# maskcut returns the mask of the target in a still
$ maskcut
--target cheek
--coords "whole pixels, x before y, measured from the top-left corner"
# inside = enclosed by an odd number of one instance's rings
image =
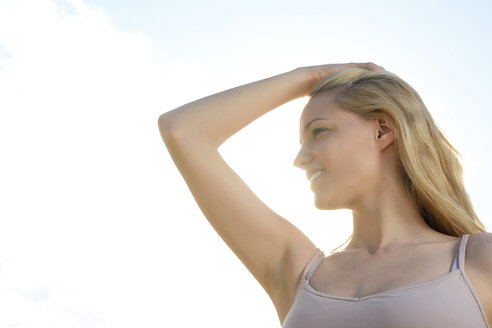
[[[347,143],[341,150],[339,154],[339,159],[336,161],[337,167],[335,171],[339,179],[338,180],[348,188],[352,188],[354,190],[359,190],[374,183],[373,179],[377,178],[377,163],[376,158],[372,152],[366,146],[354,144],[348,145]]]

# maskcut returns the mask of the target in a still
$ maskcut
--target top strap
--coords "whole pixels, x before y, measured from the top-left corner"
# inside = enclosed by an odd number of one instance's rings
[[[324,252],[317,248],[317,251],[307,264],[303,272],[303,276],[305,276],[307,281],[309,281],[309,280],[316,269],[317,267],[325,257]]]
[[[317,248],[316,252],[308,262],[303,271],[303,276],[308,282],[316,269],[325,257],[324,252]],[[468,243],[470,235],[466,234],[462,236],[458,253],[456,257],[458,260],[457,267],[462,270],[464,270],[465,261],[466,247]],[[452,272],[455,266],[453,265]]]
[[[462,239],[460,245],[459,254],[458,267],[463,271],[465,267],[465,260],[466,248],[470,235],[468,234],[466,234],[462,236]]]
[[[454,271],[459,269],[458,266],[459,252],[459,248],[458,246],[458,251],[456,253],[453,263],[451,271]]]

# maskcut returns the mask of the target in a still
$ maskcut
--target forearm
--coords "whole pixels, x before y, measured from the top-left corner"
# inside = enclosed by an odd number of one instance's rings
[[[164,114],[159,117],[159,127],[163,136],[170,135],[178,139],[182,135],[188,140],[196,140],[205,141],[213,146],[218,148],[223,142],[243,128],[267,112],[297,98],[307,95],[312,85],[312,76],[300,67],[291,71],[217,93],[186,104]]]

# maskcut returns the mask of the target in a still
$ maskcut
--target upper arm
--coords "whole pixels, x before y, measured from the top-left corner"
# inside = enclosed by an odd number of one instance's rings
[[[281,267],[292,243],[297,243],[311,247],[310,254],[315,247],[305,235],[288,221],[276,213],[261,201],[256,195],[236,173],[223,159],[216,148],[202,141],[185,136],[179,136],[161,130],[161,134],[171,155],[173,160],[185,181],[199,207],[213,228],[247,268],[255,278],[259,282],[275,303],[278,271]]]

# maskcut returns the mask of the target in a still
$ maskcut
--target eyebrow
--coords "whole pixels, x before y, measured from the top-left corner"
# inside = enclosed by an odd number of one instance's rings
[[[315,118],[304,126],[304,132],[306,132],[311,124],[318,120],[329,120],[325,118]],[[302,146],[302,143],[300,139],[299,141]]]

